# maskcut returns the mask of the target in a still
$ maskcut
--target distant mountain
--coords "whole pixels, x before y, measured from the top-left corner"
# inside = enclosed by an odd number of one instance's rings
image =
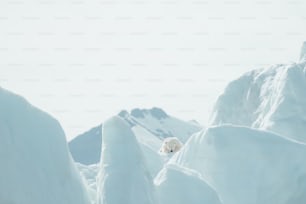
[[[200,125],[195,123],[191,121],[184,121],[176,118],[169,115],[163,110],[155,107],[151,109],[133,109],[130,113],[126,111],[121,111],[118,115],[127,121],[131,126],[138,125],[144,128],[151,133],[161,139],[169,137],[176,137],[180,139],[184,144],[192,134],[202,129]]]
[[[136,108],[129,112],[125,110],[121,111],[118,116],[125,120],[131,127],[138,140],[144,145],[143,148],[145,148],[153,154],[154,151],[158,151],[159,146],[164,138],[175,136],[179,138],[184,144],[192,134],[202,129],[200,125],[192,121],[184,121],[169,115],[163,110],[159,108],[143,109]],[[98,125],[90,130],[78,136],[69,142],[69,147],[72,155],[75,161],[87,165],[97,163],[100,161],[102,134],[102,125]],[[155,142],[151,143],[153,139]]]
[[[306,143],[306,62],[305,58],[301,57],[301,61],[297,63],[275,65],[267,69],[261,69],[250,71],[228,85],[223,93],[218,99],[216,103],[212,114],[210,123],[211,125],[232,124],[262,129],[272,131],[285,136]],[[301,56],[305,56],[306,43],[302,50]]]
[[[100,155],[102,140],[102,124],[98,125],[98,126],[94,127],[88,131],[78,136],[69,142],[69,148],[72,156],[74,160],[80,163],[87,165],[97,163],[100,159]]]

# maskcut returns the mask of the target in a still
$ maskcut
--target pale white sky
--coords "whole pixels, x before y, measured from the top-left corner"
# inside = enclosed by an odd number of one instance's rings
[[[48,112],[60,121],[69,139],[98,124],[123,109],[130,109],[135,107],[148,108],[155,106],[163,108],[168,113],[186,120],[195,119],[205,124],[214,101],[228,82],[248,70],[268,66],[275,63],[284,63],[298,60],[301,43],[306,39],[306,2],[302,0],[239,0],[131,0],[105,0],[99,1],[67,0],[0,0],[0,86],[22,95],[36,106]]]

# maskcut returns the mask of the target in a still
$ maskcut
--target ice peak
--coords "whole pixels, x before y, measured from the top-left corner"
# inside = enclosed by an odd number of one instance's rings
[[[306,41],[304,41],[304,42],[301,49],[300,56],[300,61],[305,60],[306,60]]]
[[[124,110],[123,110],[119,112],[118,115],[119,116],[124,118],[125,116],[129,114],[128,111]]]
[[[162,109],[157,107],[153,107],[150,109],[145,109],[135,108],[130,111],[130,113],[128,111],[124,110],[123,110],[118,114],[119,116],[124,118],[126,116],[130,114],[130,115],[136,118],[144,118],[147,116],[145,115],[150,115],[159,120],[162,119],[169,117],[167,113]]]
[[[167,113],[163,110],[160,108],[154,107],[151,109],[150,110],[151,115],[159,119],[166,118],[168,117]]]
[[[153,189],[153,183],[145,162],[143,158],[143,153],[135,136],[128,123],[118,116],[114,116],[105,122],[103,128],[101,164],[98,180],[98,200],[98,204],[106,203],[119,204],[125,203],[126,204],[154,204],[156,199]]]

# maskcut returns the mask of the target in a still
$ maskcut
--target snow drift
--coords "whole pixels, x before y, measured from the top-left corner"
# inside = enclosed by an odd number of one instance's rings
[[[156,204],[155,192],[152,179],[147,168],[141,149],[128,123],[116,116],[110,119],[104,123],[102,133],[103,131],[102,144],[101,163],[100,172],[98,180],[98,204],[123,204],[121,203],[130,204]]]
[[[198,134],[191,138],[179,154],[175,155],[170,162],[179,165],[196,170],[215,188],[224,204],[298,204],[305,203],[306,199],[306,165],[305,161],[306,149],[305,145],[268,132],[261,131],[244,127],[225,126],[211,128]]]
[[[138,142],[143,154],[147,166],[152,177],[155,177],[160,170],[161,170],[163,166],[165,161],[164,161],[162,156],[159,153],[159,149],[162,145],[162,141],[154,135],[141,126],[136,125],[132,127],[132,131],[136,137],[137,141]]]
[[[155,179],[154,182],[157,187],[157,190],[160,201],[160,204],[196,204],[221,204],[218,196],[214,189],[205,182],[197,172],[190,169],[183,168],[175,165],[166,165],[160,172]]]
[[[47,114],[30,105],[25,99],[0,88],[0,166],[0,204],[7,204],[89,204],[87,192],[77,170],[76,169],[69,153],[64,133],[60,125],[57,121]]]
[[[287,65],[279,65],[273,66],[267,69],[261,69],[252,71],[245,74],[238,79],[230,83],[226,88],[224,92],[218,99],[215,105],[214,110],[211,116],[211,125],[230,124],[245,126],[271,131],[299,141],[306,142],[306,85],[306,60],[300,62]]]

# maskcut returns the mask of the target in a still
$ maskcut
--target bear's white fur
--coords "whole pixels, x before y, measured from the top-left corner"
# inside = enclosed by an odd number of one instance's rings
[[[174,153],[178,151],[182,148],[183,144],[180,142],[178,138],[174,137],[169,137],[167,138],[166,138],[163,142],[162,146],[160,150],[161,153]]]

